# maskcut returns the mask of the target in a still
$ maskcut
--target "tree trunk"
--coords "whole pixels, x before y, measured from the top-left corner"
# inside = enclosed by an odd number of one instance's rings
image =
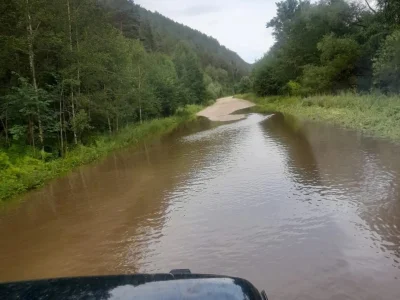
[[[21,70],[20,63],[19,55],[18,53],[14,54],[16,55],[16,62],[17,66],[18,74],[21,74]]]
[[[35,58],[33,46],[34,38],[34,34],[32,26],[32,20],[29,7],[29,0],[26,0],[27,27],[28,41],[28,47],[29,61],[32,78],[32,83],[34,88],[36,100],[37,108],[37,113],[39,133],[39,138],[41,143],[42,149],[43,151],[44,149],[44,140],[43,131],[40,113],[40,109],[38,101],[39,101],[38,96],[38,89],[36,77],[35,62]]]
[[[63,88],[62,88],[60,100],[59,107],[59,112],[60,132],[60,138],[61,154],[62,158],[64,155],[64,147],[63,130],[63,113],[62,109],[63,105],[62,106],[63,92]]]
[[[142,124],[142,114],[141,97],[141,69],[139,65],[139,83],[138,87],[139,91],[139,108],[140,120],[140,124]]]
[[[65,145],[64,146],[64,155],[66,155],[68,151],[68,143],[67,130],[65,130],[65,126],[66,122],[65,117],[65,101],[63,101],[63,107],[62,122],[64,127],[63,128]]]
[[[7,121],[6,118],[3,122],[3,119],[0,119],[0,121],[3,127],[5,132],[6,144],[7,146],[8,144],[8,135],[7,130],[8,132],[7,128],[7,124],[6,126]]]
[[[31,117],[29,117],[28,127],[29,135],[30,142],[32,147],[33,147],[34,155],[36,155],[35,139],[34,134],[34,127]]]
[[[142,110],[140,100],[139,98],[139,105],[140,119],[140,124],[142,124]]]
[[[72,82],[70,87],[71,89],[70,95],[71,99],[72,120],[72,126],[73,130],[74,140],[75,145],[79,144],[78,143],[77,135],[76,131],[75,120],[75,109],[74,90]],[[68,18],[69,36],[70,48],[71,54],[73,53],[72,34],[72,26],[71,15],[70,2],[71,1],[67,0],[67,8]]]
[[[1,117],[0,120],[5,132],[6,145],[8,146],[9,144],[8,127],[8,104],[5,109],[5,116],[4,121]]]
[[[71,91],[71,101],[72,119],[72,123],[74,139],[74,144],[77,145],[78,143],[77,135],[76,131],[75,118],[75,110],[74,97],[74,93],[75,92]],[[71,87],[72,89],[72,86]]]
[[[80,80],[80,66],[79,51],[80,51],[78,35],[78,29],[77,22],[75,19],[75,33],[76,43],[77,55],[77,59],[78,67],[77,72],[78,90],[78,95],[79,97],[81,93]]]
[[[112,132],[111,121],[108,113],[107,118],[109,130],[109,133],[111,136]]]
[[[368,1],[369,0],[365,0],[366,3],[369,9],[375,14],[376,14],[376,10],[372,8]]]
[[[9,146],[9,142],[8,127],[8,108],[6,109],[5,120],[5,131],[6,145]]]

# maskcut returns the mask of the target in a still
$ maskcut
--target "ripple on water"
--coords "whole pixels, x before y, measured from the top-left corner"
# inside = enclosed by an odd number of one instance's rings
[[[247,278],[261,288],[265,288],[272,299],[398,299],[400,271],[400,162],[398,158],[400,147],[384,141],[363,137],[354,132],[320,124],[304,123],[282,115],[264,116],[251,113],[247,119],[201,131],[164,139],[153,145],[145,145],[137,153],[129,149],[114,154],[99,164],[83,168],[67,177],[53,182],[43,190],[29,194],[26,203],[9,215],[0,215],[0,234],[4,244],[0,249],[0,280],[13,280],[49,277],[144,272],[165,272],[175,268],[189,268],[196,272],[228,274]]]

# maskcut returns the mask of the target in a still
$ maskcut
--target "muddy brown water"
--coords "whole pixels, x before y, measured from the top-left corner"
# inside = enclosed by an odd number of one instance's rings
[[[400,299],[400,146],[387,141],[366,137],[358,133],[323,124],[301,123],[292,118],[280,115],[266,116],[251,114],[247,119],[218,127],[203,119],[165,138],[144,145],[139,149],[128,149],[112,154],[102,162],[81,168],[64,178],[55,180],[43,189],[29,193],[22,204],[0,213],[0,282],[55,277],[143,272],[167,272],[174,268],[190,268],[193,272],[225,274],[247,278],[259,288],[264,288],[272,299]]]

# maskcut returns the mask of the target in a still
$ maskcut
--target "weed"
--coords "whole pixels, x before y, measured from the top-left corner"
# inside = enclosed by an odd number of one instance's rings
[[[343,93],[338,95],[321,95],[304,98],[296,97],[275,96],[269,97],[258,97],[253,94],[238,95],[237,97],[251,101],[257,104],[257,112],[281,112],[296,116],[302,119],[308,119],[333,123],[349,128],[360,130],[373,135],[400,141],[400,95],[388,96],[381,94],[372,94],[360,95],[352,93]]]

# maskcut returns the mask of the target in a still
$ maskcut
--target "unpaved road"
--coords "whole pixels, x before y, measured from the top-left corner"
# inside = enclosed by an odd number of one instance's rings
[[[222,122],[239,120],[244,118],[246,116],[240,114],[234,115],[230,115],[236,111],[247,108],[255,106],[255,104],[248,101],[231,97],[217,99],[216,103],[208,107],[197,114],[198,116],[202,116],[207,118],[213,121],[220,121]]]

